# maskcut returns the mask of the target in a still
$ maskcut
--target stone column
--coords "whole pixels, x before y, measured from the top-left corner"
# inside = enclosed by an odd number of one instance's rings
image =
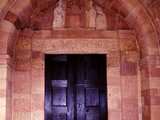
[[[7,82],[7,61],[5,57],[7,56],[2,56],[1,54],[0,59],[0,115],[2,120],[5,120],[6,118],[6,96]]]
[[[119,31],[120,34],[121,32],[120,39],[120,69],[121,89],[122,95],[121,93],[122,99],[122,103],[121,101],[122,107],[122,120],[139,120],[139,113],[138,98],[139,100],[138,92],[141,92],[139,91],[138,90],[139,86],[138,85],[138,66],[139,54],[138,49],[136,45],[136,39],[134,36],[134,34],[128,34],[123,31]]]
[[[11,40],[13,33],[14,35],[15,29],[15,28],[13,24],[5,20],[4,20],[0,22],[0,119],[3,120],[9,120],[11,116],[11,84],[11,69],[10,64],[11,60],[10,59],[11,51],[9,49],[12,43],[12,38]],[[7,114],[8,113],[10,114]]]
[[[10,93],[11,89],[11,83],[10,85],[11,81],[10,82],[11,78],[11,68],[9,63],[10,61],[10,57],[7,55],[0,55],[0,112],[1,120],[9,120],[9,119],[11,116],[11,91]],[[6,113],[8,112],[9,114],[7,115]]]
[[[141,60],[141,73],[142,87],[142,91],[143,113],[143,119],[148,120],[159,120],[160,116],[160,84],[160,68],[159,68],[156,63],[157,57],[158,56],[152,55],[146,57]]]

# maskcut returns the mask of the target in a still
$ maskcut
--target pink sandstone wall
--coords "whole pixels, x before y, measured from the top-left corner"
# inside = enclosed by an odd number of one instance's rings
[[[108,89],[108,114],[109,120],[140,120],[141,114],[139,111],[141,111],[141,98],[138,99],[138,94],[140,86],[138,77],[138,63],[139,57],[138,50],[136,46],[136,39],[134,33],[131,31],[91,31],[67,31],[63,30],[59,31],[44,31],[34,32],[29,29],[25,29],[20,35],[16,43],[15,52],[15,65],[14,78],[12,86],[12,120],[44,120],[44,62],[44,54],[49,53],[49,54],[72,53],[72,54],[77,53],[101,53],[106,54],[108,63],[106,67],[107,71],[107,84],[106,89]],[[72,33],[72,36],[69,34]]]
[[[82,53],[86,52],[103,53],[107,54],[108,62],[107,72],[108,82],[108,89],[109,119],[112,120],[137,120],[135,119],[144,120],[159,120],[160,116],[160,72],[160,62],[159,57],[160,49],[159,45],[160,31],[160,18],[159,9],[160,4],[159,0],[107,0],[106,2],[103,0],[95,0],[98,4],[102,6],[107,14],[107,22],[108,24],[107,29],[117,31],[111,32],[101,32],[97,31],[97,35],[89,31],[86,35],[84,31],[75,32],[73,35],[73,31],[68,32],[70,33],[62,32],[53,31],[45,31],[33,32],[29,30],[19,33],[19,40],[13,40],[15,31],[14,24],[18,29],[30,26],[33,29],[44,29],[52,28],[53,12],[52,8],[47,6],[54,4],[54,0],[46,2],[45,0],[38,0],[33,2],[30,0],[19,0],[9,2],[6,0],[2,0],[2,5],[0,5],[0,19],[2,19],[0,25],[0,116],[2,120],[16,120],[27,119],[25,120],[43,119],[44,75],[44,53]],[[79,13],[74,18],[71,10],[67,10],[69,17],[66,17],[67,25],[73,28],[79,26],[85,26],[87,21],[80,21],[80,17],[84,17],[84,10],[75,12]],[[136,37],[139,39],[136,42],[134,36],[127,32],[116,30],[118,29],[128,29],[133,27],[137,33]],[[92,40],[87,37],[88,33],[92,38]],[[74,25],[71,21],[76,21]],[[35,103],[37,99],[41,101]],[[48,8],[45,12],[42,10]],[[5,3],[9,3],[5,7]],[[70,39],[66,37],[70,35]],[[15,45],[14,41],[18,42]],[[31,20],[28,19],[32,16]]]

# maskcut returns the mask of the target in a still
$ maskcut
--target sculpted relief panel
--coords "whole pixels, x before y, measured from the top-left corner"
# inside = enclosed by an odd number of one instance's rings
[[[57,2],[57,6],[54,10],[53,28],[55,29],[60,28],[66,28],[64,27],[71,28],[86,28],[90,29],[105,30],[107,29],[107,22],[106,15],[100,6],[99,6],[92,1],[93,0],[81,1],[81,2],[77,0],[78,1],[68,1],[60,0]]]
[[[65,10],[66,6],[64,0],[59,0],[57,4],[57,6],[54,10],[54,17],[53,24],[53,28],[63,28],[65,24]]]
[[[96,40],[90,39],[79,39],[81,40],[75,39],[77,40],[73,39],[57,39],[53,40],[47,39],[49,40],[45,40],[44,45],[43,51],[47,53],[106,53],[110,51],[116,51],[118,48],[118,43],[116,39],[94,39]],[[80,42],[77,42],[78,41]],[[51,44],[48,44],[49,43]]]

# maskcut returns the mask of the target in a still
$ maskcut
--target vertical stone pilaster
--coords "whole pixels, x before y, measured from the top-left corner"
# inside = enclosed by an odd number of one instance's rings
[[[15,65],[14,80],[12,85],[13,87],[12,96],[12,100],[13,108],[12,110],[13,114],[12,119],[15,120],[23,120],[21,119],[27,120],[31,120],[31,86],[32,88],[31,81],[32,83],[31,74],[31,54],[32,56],[31,49],[32,49],[31,44],[32,31],[30,29],[26,29],[20,33],[18,39],[16,43],[15,50]],[[26,36],[29,34],[31,36]]]
[[[12,107],[11,100],[11,95],[12,97],[11,90],[11,71],[12,71],[10,55],[11,56],[13,52],[13,49],[11,47],[14,41],[13,40],[13,36],[16,31],[16,29],[14,25],[10,22],[6,20],[2,20],[1,22],[0,20],[0,117],[1,115],[0,119],[3,120],[11,120],[12,113],[11,110],[11,105]]]
[[[9,56],[7,55],[0,55],[0,112],[1,120],[10,120],[7,118],[11,117],[7,114],[7,112],[10,108],[11,106],[9,98],[12,96],[9,93],[9,92],[11,88],[10,84],[9,86],[10,77],[11,79],[10,68],[9,63],[10,59],[9,61]],[[11,116],[11,113],[10,114]]]
[[[111,120],[122,120],[122,106],[121,101],[122,103],[121,94],[122,94],[121,91],[120,73],[120,55],[118,51],[112,51],[107,54],[107,92],[108,98],[107,96],[108,102],[108,119]]]
[[[44,65],[45,62],[44,57],[44,53],[43,53],[40,51],[34,51],[36,50],[32,51],[32,58],[31,77],[32,81],[31,83],[32,87],[31,88],[31,120],[44,120],[44,97],[45,99],[44,93],[45,93],[44,89],[45,83],[44,85],[45,81],[45,77],[44,72],[45,74]]]
[[[138,63],[139,57],[138,50],[136,44],[136,38],[134,37],[127,37],[129,36],[125,33],[123,33],[123,37],[121,34],[120,39],[120,75],[122,98],[122,120],[139,120],[139,116],[138,109],[139,111],[138,96],[138,75]]]
[[[141,60],[141,72],[142,84],[142,88],[143,106],[143,119],[148,120],[159,120],[160,116],[160,98],[160,69],[157,65],[156,63],[157,59],[156,60],[157,56],[153,55],[151,55],[146,57]]]

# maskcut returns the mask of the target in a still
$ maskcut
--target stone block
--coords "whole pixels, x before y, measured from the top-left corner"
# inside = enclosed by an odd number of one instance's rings
[[[122,84],[121,88],[122,87],[123,98],[138,98],[138,80],[136,76],[135,77],[129,76],[127,77],[121,77],[121,82],[122,80],[121,84],[122,82],[121,86]]]
[[[97,31],[93,30],[86,29],[88,30],[79,29],[73,30],[75,29],[69,29],[65,30],[66,29],[62,30],[42,30],[34,32],[32,39],[32,43],[36,43],[32,45],[35,45],[39,43],[40,42],[36,42],[39,41],[43,43],[45,40],[43,39],[57,39],[55,38],[60,39],[64,38],[66,39],[77,38],[81,39],[79,38],[84,38],[88,39],[92,38],[93,39],[99,39],[99,38],[103,39],[101,38],[108,39],[106,38],[111,39],[116,39],[116,42],[118,37],[118,36],[116,31],[111,31],[101,30]],[[42,45],[43,47],[43,44]]]
[[[160,77],[160,68],[151,68],[151,76],[154,77]]]
[[[24,50],[26,49],[22,50],[18,50],[18,52],[16,52],[16,59],[21,59],[26,60],[27,59],[31,59],[31,51],[29,50]]]
[[[120,53],[116,51],[112,51],[108,53],[107,56],[107,67],[119,67],[120,65]]]
[[[7,83],[6,79],[0,79],[0,90],[5,90],[7,87]]]
[[[37,111],[43,111],[44,109],[44,94],[42,93],[40,94],[32,94],[31,97],[31,108],[32,112]]]
[[[44,111],[35,111],[31,113],[31,120],[44,120]]]
[[[158,56],[156,55],[152,55],[148,56],[142,59],[141,63],[143,63],[141,64],[146,66],[149,65],[152,69],[152,67],[155,68],[157,64],[156,65],[158,58]]]
[[[121,94],[120,87],[114,86],[108,86],[108,109],[115,110],[120,110],[121,108]]]
[[[140,61],[140,56],[138,52],[139,51],[134,51],[136,50],[132,51],[122,51],[121,54],[121,59],[124,59],[129,62],[138,63],[139,59]]]
[[[27,81],[29,80],[17,80],[13,83],[13,87],[14,93],[25,93],[23,94],[27,93],[26,94],[30,92],[31,88],[31,83]]]
[[[143,111],[142,115],[143,119],[148,120],[151,118],[151,111],[150,106],[146,105],[144,105],[142,109]]]
[[[159,120],[160,116],[160,105],[152,105],[151,108],[151,119],[154,120]]]
[[[25,50],[23,49],[27,50],[31,50],[31,39],[21,36],[17,42],[16,43],[16,49],[19,50],[20,49],[21,50]]]
[[[15,62],[15,67],[17,71],[27,71],[31,70],[31,59],[16,59]]]
[[[32,50],[37,51],[42,51],[42,50],[44,47],[44,40],[39,38],[37,39],[38,38],[34,38],[32,42]]]
[[[32,86],[32,89],[31,87],[32,93],[40,94],[43,94],[44,92],[44,78],[38,78],[32,77],[32,84],[31,82]]]
[[[144,96],[143,101],[144,99],[144,105],[150,106],[151,104],[151,100],[150,96]]]
[[[138,120],[138,99],[133,99],[135,98],[131,99],[123,99],[123,108],[122,106],[123,112],[123,118],[121,119],[126,120]]]
[[[160,89],[160,78],[158,77],[151,77],[149,80],[150,89],[155,89],[153,88],[157,89]]]
[[[137,49],[136,43],[136,39],[132,39],[130,38],[128,39],[120,39],[120,50],[123,51],[136,51]]]
[[[44,57],[43,53],[42,53],[38,51],[33,51],[32,54],[32,68],[37,69],[43,69],[44,67]]]
[[[31,94],[29,93],[16,93],[12,92],[12,99],[30,99],[31,98]]]
[[[122,120],[122,115],[121,110],[109,110],[108,113],[108,120]]]
[[[141,79],[143,83],[142,84],[144,83],[145,85],[145,81],[147,83],[146,79],[147,80],[148,80],[150,75],[149,72],[148,68],[142,68],[141,71]]]
[[[0,80],[6,80],[7,76],[7,66],[5,69],[5,66],[0,65]]]
[[[6,95],[6,90],[4,89],[0,89],[0,97],[5,97]]]
[[[135,29],[140,32],[142,33],[140,35],[139,33],[139,37],[142,38],[146,37],[148,33],[149,34],[150,34],[154,32],[152,28],[152,27],[151,23],[147,21],[147,23],[142,23],[144,24],[138,25],[140,26]],[[143,31],[144,32],[142,32],[142,31]]]
[[[118,31],[119,35],[119,38],[122,39],[133,39],[131,40],[136,39],[134,31],[128,30],[120,30]]]
[[[6,97],[0,97],[0,109],[2,109],[6,108]]]
[[[45,75],[44,77],[45,72],[43,68],[37,69],[33,67],[32,68],[32,76],[34,80],[44,79]]]
[[[158,96],[159,95],[160,96],[159,92],[157,91],[160,91],[156,88],[150,88],[152,89],[147,89],[142,91],[142,96]]]
[[[31,112],[13,112],[13,120],[31,120]]]
[[[72,28],[79,28],[81,24],[80,20],[80,16],[78,15],[70,15],[68,18],[69,23],[68,24],[70,25],[66,25]]]
[[[155,105],[160,106],[160,96],[151,96],[150,99],[151,105]]]
[[[120,67],[121,70],[120,71],[121,75],[126,76],[130,75],[133,76],[137,74],[137,63],[130,62],[126,61],[122,61],[121,64],[121,69]]]
[[[0,31],[0,37],[1,35],[0,42],[0,53],[2,54],[6,54],[7,53],[7,49],[8,45],[7,45],[9,37],[9,33],[4,32]]]
[[[31,101],[30,100],[32,99],[14,99],[13,102],[13,108],[14,112],[31,112]]]
[[[120,85],[121,81],[120,76],[120,67],[109,67],[107,70],[107,85]]]
[[[23,94],[27,93],[30,93],[31,87],[31,80],[30,73],[28,72],[16,72],[15,77],[15,79],[13,83],[13,89],[14,93],[25,93]]]
[[[6,120],[6,108],[4,107],[0,107],[0,116],[1,120]]]

